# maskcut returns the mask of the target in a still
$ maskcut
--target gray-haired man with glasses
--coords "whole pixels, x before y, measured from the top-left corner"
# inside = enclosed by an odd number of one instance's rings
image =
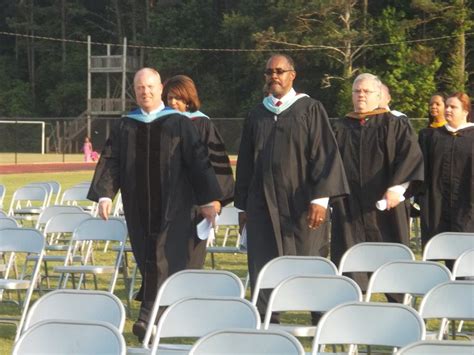
[[[408,199],[423,179],[423,158],[413,130],[407,118],[394,116],[388,109],[379,107],[382,85],[381,81],[374,75],[366,73],[358,76],[353,83],[352,98],[354,110],[345,117],[334,122],[333,129],[341,154],[350,185],[350,195],[333,202],[331,245],[331,258],[337,265],[346,249],[360,242],[396,242],[409,245],[409,206]],[[367,285],[367,275],[358,275],[356,279],[363,288]]]

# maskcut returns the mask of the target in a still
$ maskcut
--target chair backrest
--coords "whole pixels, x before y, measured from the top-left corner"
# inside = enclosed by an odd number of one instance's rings
[[[274,288],[269,300],[264,321],[264,330],[269,328],[272,312],[281,311],[304,311],[325,312],[340,304],[352,301],[362,301],[362,293],[358,285],[348,277],[335,275],[318,275],[314,276],[294,276],[284,280]]]
[[[427,355],[440,354],[451,355],[455,354],[460,355],[470,355],[474,354],[474,342],[470,341],[437,340],[426,340],[422,341],[419,341],[408,345],[400,349],[396,353],[396,355]]]
[[[257,301],[260,289],[270,288],[274,288],[282,281],[291,276],[316,275],[337,275],[337,267],[328,259],[316,256],[282,256],[273,259],[266,264],[260,271],[258,275],[252,297],[252,303],[255,305]]]
[[[55,193],[51,184],[47,182],[32,182],[25,186],[40,186],[44,187],[48,194],[47,203],[46,205],[49,206],[51,201],[52,195]]]
[[[342,257],[339,266],[339,274],[350,272],[373,272],[382,265],[390,261],[401,260],[415,260],[415,257],[412,251],[405,245],[398,243],[374,242],[363,242],[353,246],[346,251]]]
[[[0,211],[0,217],[8,217],[7,213],[1,210]]]
[[[80,212],[68,213],[61,213],[54,216],[49,219],[46,224],[44,228],[44,234],[53,233],[70,233],[74,232],[77,227],[83,222],[87,220],[92,219],[91,215],[83,211]]]
[[[44,249],[45,241],[44,237],[40,232],[35,229],[29,228],[6,228],[0,230],[0,252],[16,252],[38,254],[42,254]]]
[[[95,204],[88,200],[87,196],[89,189],[89,185],[78,185],[65,190],[64,191],[61,197],[60,202],[61,206],[62,204],[71,205],[69,204],[78,205],[82,205],[78,202],[82,201],[86,201],[87,206],[91,206]]]
[[[465,251],[469,249],[474,249],[474,233],[445,232],[436,235],[431,238],[426,245],[423,254],[423,260],[455,260]]]
[[[159,320],[155,337],[152,346],[152,354],[155,354],[162,338],[177,337],[201,337],[211,332],[226,328],[242,328],[259,329],[260,325],[260,318],[255,306],[245,299],[234,297],[227,297],[225,298],[187,298],[179,301],[168,307]]]
[[[159,307],[164,306],[168,306],[182,299],[192,297],[238,297],[243,298],[245,291],[241,280],[234,274],[228,271],[218,270],[183,270],[172,275],[163,283],[159,289],[152,309],[150,313],[150,324],[154,324],[158,313]],[[148,344],[152,334],[152,327],[148,327],[145,337],[142,344]]]
[[[50,354],[119,354],[124,355],[126,352],[126,345],[123,337],[117,328],[105,322],[96,322],[61,320],[52,320],[40,322],[26,331],[15,344],[13,350],[12,354],[16,355],[37,353]]]
[[[67,250],[67,246],[71,239],[73,231],[84,221],[92,218],[92,216],[86,212],[82,211],[83,212],[67,213],[60,213],[50,218],[44,226],[43,231],[44,235],[48,238],[48,244],[57,244],[58,239],[58,235],[61,235],[63,239],[61,243],[62,245],[60,250],[64,250],[63,245]],[[72,234],[70,235],[65,238],[64,233]]]
[[[37,202],[39,206],[36,206],[42,208],[46,207],[49,195],[47,190],[42,186],[24,186],[19,188],[14,192],[11,200],[8,214],[13,215],[16,208],[17,210],[17,205],[23,201],[27,203],[30,202]]]
[[[18,222],[13,218],[5,216],[0,216],[0,229],[9,228],[18,228],[19,226]]]
[[[238,210],[233,206],[227,206],[222,208],[217,223],[217,225],[222,226],[234,226],[239,225],[238,216]]]
[[[456,260],[454,264],[453,271],[453,278],[462,277],[466,277],[470,278],[474,277],[474,249],[469,249],[460,255]]]
[[[214,332],[203,337],[195,343],[189,353],[189,355],[201,355],[216,354],[239,355],[264,354],[283,355],[301,355],[305,354],[304,349],[299,341],[292,335],[286,332],[274,330],[273,331],[252,329],[225,329]]]
[[[111,218],[107,221],[99,218],[89,218],[80,223],[76,228],[73,234],[73,241],[114,241],[125,244],[128,231],[127,233],[127,228],[123,220],[116,218]]]
[[[421,261],[401,260],[386,263],[379,267],[372,275],[367,288],[366,297],[366,301],[369,302],[373,293],[391,293],[410,294],[414,296],[420,296],[425,294],[436,285],[452,280],[451,272],[443,265],[437,262]]]
[[[0,209],[3,208],[3,202],[6,192],[6,187],[2,184],[0,184]]]
[[[54,196],[55,194],[56,196],[54,200],[54,204],[58,204],[61,192],[61,185],[59,182],[51,180],[52,181],[44,181],[51,185],[53,192]]]
[[[456,320],[474,320],[474,281],[463,281],[450,281],[436,286],[427,293],[421,302],[419,312],[421,316],[425,319],[440,318],[444,318]]]
[[[11,252],[17,254],[21,253],[25,254],[23,260],[27,260],[26,255],[31,256],[37,256],[35,264],[32,268],[27,269],[32,271],[27,275],[22,274],[22,284],[27,280],[29,281],[21,287],[14,286],[13,288],[26,289],[26,294],[23,300],[23,305],[19,322],[18,323],[15,339],[17,340],[24,323],[32,294],[38,278],[44,252],[45,242],[45,238],[40,232],[35,229],[27,228],[7,228],[5,229],[0,229],[0,252],[6,253]],[[9,279],[9,272],[15,259],[10,257],[4,275],[4,279]],[[19,285],[19,283],[10,279],[11,281],[6,283],[4,287],[2,283],[2,288],[8,288],[8,283],[15,285]]]
[[[323,315],[320,321],[313,341],[312,354],[317,354],[320,346],[324,344],[357,344],[376,345],[392,347],[401,347],[414,342],[424,339],[425,335],[425,325],[419,314],[412,308],[401,304],[389,303],[376,303],[354,302],[340,305],[332,309]]]
[[[113,293],[118,276],[124,252],[125,244],[127,239],[128,231],[124,220],[117,218],[109,218],[107,221],[99,218],[91,218],[85,220],[77,226],[73,233],[68,249],[65,262],[64,267],[71,267],[88,264],[93,260],[93,252],[95,242],[114,242],[118,244],[111,249],[117,253],[113,265],[100,265],[100,268],[107,267],[111,272],[111,277],[108,290]],[[67,273],[62,282],[62,288],[66,287],[69,277],[68,271],[60,271]],[[80,261],[75,261],[75,256],[78,256],[78,251],[81,256]],[[81,251],[83,244],[87,244],[86,251]],[[98,264],[88,266],[93,267],[99,268]],[[79,287],[83,280],[83,277],[80,278]],[[61,268],[55,268],[56,271]]]
[[[45,208],[39,216],[35,228],[40,229],[53,217],[59,214],[64,213],[84,213],[83,209],[79,206],[57,205],[53,205]]]
[[[118,297],[109,292],[93,290],[70,290],[62,289],[50,292],[38,299],[30,309],[24,324],[23,332],[40,322],[52,319],[70,320],[77,321],[101,321],[109,323],[114,326],[122,333],[126,318],[124,306]]]

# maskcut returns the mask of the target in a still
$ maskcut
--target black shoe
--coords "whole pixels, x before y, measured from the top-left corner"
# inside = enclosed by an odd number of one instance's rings
[[[147,323],[141,320],[137,320],[133,325],[132,331],[135,336],[137,336],[138,339],[140,343],[142,343],[146,333],[147,327]]]

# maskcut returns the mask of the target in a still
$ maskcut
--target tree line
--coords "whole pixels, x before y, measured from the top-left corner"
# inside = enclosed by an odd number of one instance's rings
[[[351,110],[350,93],[352,80],[359,72],[370,72],[379,76],[391,89],[393,100],[391,106],[413,117],[426,117],[429,97],[436,92],[464,91],[473,94],[474,51],[474,3],[470,0],[309,0],[111,0],[107,1],[85,0],[0,0],[0,116],[77,116],[86,109],[87,48],[85,44],[72,42],[91,35],[94,42],[120,44],[126,36],[133,53],[143,55],[145,65],[157,68],[164,79],[176,74],[187,74],[195,80],[203,103],[202,110],[212,117],[241,117],[263,97],[263,67],[271,52],[285,51],[294,58],[297,65],[296,89],[322,101],[331,117],[340,116]],[[93,50],[104,53],[104,47],[96,44]],[[221,49],[215,51],[185,50],[190,49]],[[10,33],[24,34],[30,37],[15,36]]]

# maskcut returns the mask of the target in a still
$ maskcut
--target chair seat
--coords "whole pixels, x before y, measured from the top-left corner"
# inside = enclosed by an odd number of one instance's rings
[[[56,267],[55,266],[54,271],[60,273],[81,273],[102,274],[109,274],[114,272],[116,268],[109,266],[87,265],[79,265],[77,266],[64,266]]]
[[[192,345],[180,344],[159,344],[157,353],[161,355],[165,355],[169,354],[172,355],[176,355],[180,354],[185,355],[189,354],[190,348],[191,350]]]
[[[44,255],[42,259],[47,262],[64,262],[66,258],[66,256],[64,255]],[[77,255],[78,256],[74,256],[73,258],[75,262],[80,262],[82,259],[82,257]],[[39,258],[36,256],[29,256],[26,258],[30,261],[32,260],[36,260]]]
[[[208,247],[207,250],[207,252],[212,253],[242,253],[244,254],[248,252],[244,249],[243,249],[236,247]]]
[[[157,353],[161,355],[185,355],[189,354],[189,351],[192,347],[187,345],[169,344],[159,345]],[[143,354],[151,354],[151,349],[127,347],[126,355]]]
[[[28,289],[30,282],[29,280],[25,280],[7,279],[0,279],[0,289],[9,290],[15,290]]]
[[[312,326],[288,324],[272,324],[272,322],[269,326],[269,330],[278,330],[286,332],[291,334],[297,337],[314,337],[315,334],[317,329],[317,326]]]
[[[67,251],[68,249],[68,245],[63,245],[55,244],[53,245],[49,245],[45,247],[45,250],[56,251]]]
[[[136,347],[127,347],[127,352],[126,350],[127,355],[140,354],[149,354],[151,353],[151,349],[140,348]]]
[[[13,215],[12,217],[17,220],[25,220],[27,221],[36,220],[43,210],[43,208],[39,207],[27,207],[25,208],[17,209],[13,211]]]
[[[175,355],[180,354],[187,355],[192,346],[193,345],[179,344],[160,344],[158,348],[158,353],[166,355],[167,354],[171,354]],[[140,348],[134,347],[127,347],[127,354],[151,354],[151,349]]]

